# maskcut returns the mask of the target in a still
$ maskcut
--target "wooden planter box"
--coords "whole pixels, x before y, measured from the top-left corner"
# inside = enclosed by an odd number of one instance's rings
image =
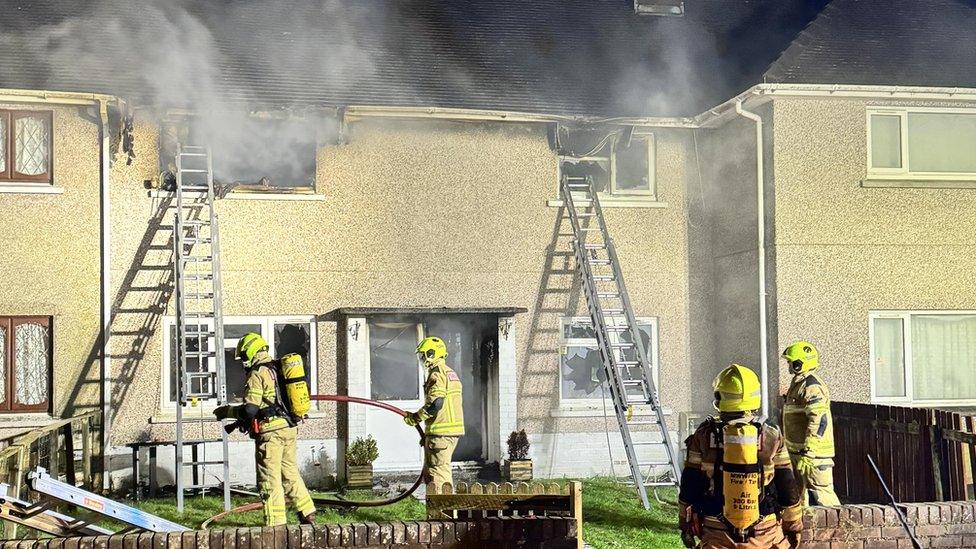
[[[512,482],[521,481],[531,481],[533,477],[532,460],[529,459],[525,460],[521,460],[505,461],[505,474],[507,479]]]
[[[352,465],[347,465],[347,488],[360,488],[371,489],[373,485],[373,469],[371,464],[362,466]]]

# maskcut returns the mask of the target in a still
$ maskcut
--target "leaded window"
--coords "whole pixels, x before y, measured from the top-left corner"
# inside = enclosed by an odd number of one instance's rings
[[[6,181],[36,183],[52,183],[52,123],[53,119],[51,111],[0,111],[0,181]]]
[[[49,317],[0,317],[0,358],[3,366],[0,370],[0,412],[15,411],[49,411],[51,385],[50,381],[51,369],[51,323]]]

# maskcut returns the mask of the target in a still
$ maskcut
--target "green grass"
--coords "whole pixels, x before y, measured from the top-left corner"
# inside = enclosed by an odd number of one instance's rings
[[[637,548],[682,548],[676,525],[677,521],[676,492],[672,489],[661,489],[659,493],[664,503],[653,501],[651,510],[644,511],[634,490],[611,479],[599,478],[583,479],[584,540],[597,549]],[[424,504],[411,497],[394,505],[376,508],[362,508],[340,514],[333,509],[318,509],[317,522],[324,523],[377,522],[396,520],[422,520],[426,516]],[[221,499],[214,497],[187,497],[184,515],[176,514],[174,497],[143,501],[139,505],[141,509],[195,529],[206,519],[222,511]],[[264,520],[261,510],[229,516],[218,524],[224,526],[260,526]],[[354,491],[345,495],[349,499],[370,499],[376,497],[367,491]],[[252,502],[254,498],[234,498],[234,507]],[[298,519],[290,512],[289,523],[296,524]]]

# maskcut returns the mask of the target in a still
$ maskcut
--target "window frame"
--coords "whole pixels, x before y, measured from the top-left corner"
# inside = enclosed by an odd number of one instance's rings
[[[656,136],[655,132],[635,130],[631,139],[647,140],[648,168],[648,190],[630,190],[622,191],[618,189],[617,174],[617,158],[616,149],[619,143],[619,137],[611,140],[605,147],[606,154],[596,154],[579,157],[568,155],[557,155],[557,195],[561,196],[560,188],[563,175],[563,163],[571,160],[575,161],[606,162],[609,173],[609,190],[598,193],[600,199],[621,200],[635,200],[649,202],[658,202],[656,171]]]
[[[54,139],[53,110],[24,110],[0,109],[0,117],[5,120],[6,155],[5,164],[5,170],[0,171],[0,184],[4,185],[9,184],[26,183],[48,185],[53,185],[54,157]],[[38,175],[19,174],[16,170],[16,136],[15,123],[19,118],[43,116],[46,120],[48,132],[47,139],[47,150],[48,154],[46,171]]]
[[[965,315],[976,315],[976,310],[906,310],[884,311],[879,310],[869,312],[868,326],[869,330],[869,361],[871,404],[887,404],[908,405],[925,407],[946,406],[971,406],[976,405],[976,398],[961,400],[939,399],[915,399],[914,395],[912,347],[911,332],[911,317],[915,315],[944,315],[948,316]],[[879,318],[900,319],[902,323],[905,364],[904,372],[905,395],[893,397],[889,396],[878,396],[877,391],[877,374],[875,370],[876,358],[874,321]]]
[[[53,319],[49,316],[32,316],[0,316],[0,322],[7,330],[7,340],[5,344],[5,355],[3,363],[0,367],[4,368],[6,377],[6,385],[4,389],[4,402],[0,404],[0,415],[13,413],[50,412],[53,399],[53,345],[54,341],[53,330]],[[22,405],[16,403],[16,395],[17,381],[14,370],[14,362],[16,354],[16,339],[14,331],[17,326],[26,323],[38,323],[48,327],[48,349],[46,373],[47,379],[47,393],[44,402],[34,405]]]
[[[562,393],[563,377],[562,364],[565,347],[576,346],[584,346],[582,342],[593,341],[593,349],[598,349],[597,339],[577,338],[565,339],[565,325],[576,322],[584,322],[592,325],[592,319],[588,316],[560,317],[559,347],[557,359],[557,381],[559,397],[559,406],[562,408],[602,406],[605,401],[612,409],[613,403],[608,391],[605,398],[565,398]],[[635,321],[639,324],[647,324],[651,326],[651,341],[652,353],[648,357],[652,367],[652,379],[656,390],[660,395],[659,374],[659,330],[658,317],[652,317],[636,316]]]
[[[955,108],[919,107],[901,107],[867,106],[866,111],[866,166],[868,179],[889,179],[925,181],[937,180],[956,181],[976,181],[976,172],[931,172],[911,171],[909,163],[908,122],[909,114],[929,113],[936,114],[959,114],[976,116],[976,109]],[[896,116],[900,119],[901,168],[879,168],[873,167],[872,136],[872,115]]]
[[[314,315],[278,315],[276,316],[223,316],[223,325],[254,324],[261,325],[262,335],[268,343],[270,353],[275,356],[274,328],[275,324],[294,323],[310,324],[310,338],[309,363],[305,365],[310,383],[309,392],[316,395],[318,382],[317,345],[317,323]],[[171,363],[170,336],[175,337],[176,323],[176,316],[166,316],[164,321],[162,334],[163,338],[160,387],[160,410],[175,412],[177,403],[169,401],[168,396],[171,390],[169,368]],[[216,399],[200,402],[196,408],[206,411],[216,407]],[[215,358],[211,356],[208,360],[208,371],[215,366]],[[216,350],[213,336],[206,339],[209,345]],[[227,344],[231,339],[225,337],[221,351],[228,349]],[[208,327],[212,327],[212,321],[208,319],[201,322]],[[184,411],[195,409],[190,403],[183,407]]]

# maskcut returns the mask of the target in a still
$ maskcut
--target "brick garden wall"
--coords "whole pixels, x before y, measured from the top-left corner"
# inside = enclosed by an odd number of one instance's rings
[[[891,549],[912,548],[911,541],[891,506],[873,505],[850,505],[829,508],[815,507],[806,512],[803,549]],[[976,500],[966,502],[918,503],[904,504],[908,523],[923,547],[976,548]]]
[[[509,548],[574,549],[578,547],[575,519],[560,517],[540,517],[536,518],[491,518],[475,520],[445,520],[412,522],[362,523],[342,525],[290,526],[267,528],[232,528],[173,533],[145,533],[90,537],[41,539],[3,542],[0,549],[282,549],[311,549],[341,547],[353,547],[365,549],[394,548],[425,549]]]

